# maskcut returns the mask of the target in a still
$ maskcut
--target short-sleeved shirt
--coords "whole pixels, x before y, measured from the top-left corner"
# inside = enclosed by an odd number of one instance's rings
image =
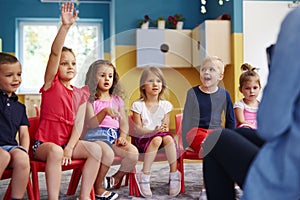
[[[89,90],[87,86],[79,88],[72,86],[73,90],[66,88],[59,80],[57,75],[53,81],[52,85],[49,89],[45,91],[42,86],[40,91],[42,94],[41,111],[40,120],[40,124],[36,134],[36,140],[43,142],[52,142],[60,146],[67,144],[72,132],[73,127],[76,114],[80,105],[86,102],[89,96]]]
[[[16,140],[16,136],[17,132],[19,129],[19,127],[24,125],[29,126],[28,118],[27,118],[25,105],[19,102],[18,103],[18,98],[16,94],[13,93],[11,97],[7,97],[9,96],[4,92],[0,90],[0,146],[9,145],[18,145],[18,142]]]
[[[246,121],[252,124],[255,129],[257,128],[257,119],[256,115],[258,108],[259,107],[251,107],[244,103],[243,99],[241,99],[241,100],[235,103],[233,107],[235,108],[239,108],[243,110],[244,117],[245,121]],[[237,124],[237,127],[239,127],[243,124]]]
[[[172,111],[173,107],[171,103],[168,101],[164,100],[160,100],[158,104],[158,107],[153,111],[149,111],[144,101],[143,101],[140,100],[133,103],[132,108],[131,110],[141,115],[142,121],[142,126],[145,128],[152,130],[154,130],[156,126],[161,126],[163,120],[165,115],[171,111]]]
[[[149,110],[146,106],[145,102],[140,100],[133,103],[131,111],[135,112],[141,115],[142,122],[142,126],[150,130],[154,130],[156,126],[161,126],[163,120],[166,114],[170,112],[173,108],[172,104],[168,101],[164,100],[160,100],[158,104],[158,107],[152,111]],[[140,153],[145,153],[152,139],[157,136],[162,137],[169,135],[170,136],[174,139],[174,138],[171,132],[167,131],[168,132],[159,132],[154,134],[148,135],[147,134],[139,137],[133,137],[133,143],[138,149]],[[176,143],[175,139],[174,142]]]
[[[107,107],[110,107],[116,110],[120,110],[120,108],[124,107],[124,102],[121,97],[112,95],[111,96],[110,100],[106,101],[102,100],[95,100],[95,101],[91,103],[94,110],[94,114],[96,114],[100,112],[103,109]],[[108,115],[107,114],[100,125],[99,123],[99,127],[113,128],[118,129],[120,128],[119,121],[118,119],[114,119]]]

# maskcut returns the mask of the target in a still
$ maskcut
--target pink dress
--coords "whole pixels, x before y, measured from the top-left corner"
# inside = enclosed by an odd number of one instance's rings
[[[67,88],[59,81],[57,75],[52,84],[51,88],[45,91],[41,87],[40,91],[42,94],[41,111],[40,120],[40,124],[36,134],[36,140],[43,142],[52,142],[60,146],[67,144],[70,137],[77,111],[80,105],[87,101],[89,94],[89,90],[87,86],[79,88],[73,86],[73,91]]]
[[[252,125],[251,128],[256,129],[257,129],[257,119],[256,117],[258,108],[257,107],[255,108],[249,106],[245,104],[243,100],[240,100],[234,104],[234,108],[241,108],[243,111],[245,121],[249,122]],[[246,126],[250,126],[247,124],[237,124],[237,128],[243,127]]]

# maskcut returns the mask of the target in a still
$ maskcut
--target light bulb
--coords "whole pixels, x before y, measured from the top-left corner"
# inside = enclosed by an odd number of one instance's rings
[[[219,5],[223,5],[223,0],[219,0]]]
[[[206,0],[201,0],[201,4],[204,5],[206,5]]]
[[[205,6],[201,6],[201,13],[204,14],[206,13],[206,10]]]

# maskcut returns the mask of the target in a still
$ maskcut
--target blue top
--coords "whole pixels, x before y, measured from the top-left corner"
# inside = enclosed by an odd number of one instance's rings
[[[0,90],[0,146],[9,145],[18,145],[16,138],[17,131],[18,131],[20,126],[25,125],[29,126],[28,118],[27,118],[25,105],[19,102],[18,103],[18,98],[16,94],[13,93],[11,97],[7,97],[9,96],[4,92]]]
[[[245,184],[243,200],[263,200],[270,199],[274,200],[281,199],[299,199],[300,195],[299,189],[300,183],[300,88],[300,58],[299,54],[300,44],[300,39],[299,35],[300,29],[300,7],[290,12],[283,21],[278,37],[271,62],[267,85],[265,86],[262,99],[257,113],[258,133],[266,142],[259,152],[249,170]]]
[[[235,119],[232,101],[229,94],[227,90],[219,87],[215,93],[209,94],[202,92],[199,88],[199,86],[192,87],[187,93],[186,100],[184,107],[182,123],[183,144],[185,148],[189,145],[186,140],[186,134],[191,128],[196,127],[207,129],[211,129],[222,128],[222,114],[224,111],[225,121],[225,128],[229,128],[231,129],[235,128]]]

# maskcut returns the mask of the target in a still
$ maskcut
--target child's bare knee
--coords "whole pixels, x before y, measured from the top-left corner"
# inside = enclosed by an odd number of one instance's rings
[[[159,147],[162,143],[162,138],[160,137],[156,137],[152,139],[151,144],[156,147]]]

